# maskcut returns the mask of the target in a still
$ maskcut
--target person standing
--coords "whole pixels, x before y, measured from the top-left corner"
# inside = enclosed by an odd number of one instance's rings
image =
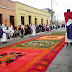
[[[6,43],[7,41],[6,31],[7,27],[6,28],[5,24],[2,24],[3,36],[2,34],[1,42]]]
[[[24,36],[24,31],[22,27],[21,29],[21,38],[25,37]]]
[[[45,24],[43,25],[44,31],[46,31],[46,25]]]
[[[36,28],[34,23],[31,28],[32,28],[32,36],[35,36],[35,32]]]
[[[53,24],[53,30],[56,30],[56,26],[57,25]]]
[[[0,25],[0,41],[1,43],[2,34],[3,36],[3,31],[1,27],[1,23]]]
[[[10,35],[9,37],[10,34],[10,31],[8,30],[8,26],[6,31],[7,37],[7,39],[10,39]]]
[[[24,30],[25,28],[25,35],[27,35],[27,27],[26,24]]]
[[[51,24],[50,27],[50,31],[53,29]]]
[[[65,41],[67,44],[67,46],[69,42],[72,46],[72,11],[71,13],[69,8],[67,11],[67,12],[64,13],[66,24],[66,30]]]
[[[18,30],[17,32],[17,27],[15,27],[14,30],[14,38],[17,38]]]
[[[49,31],[49,25],[47,23],[46,27],[46,31]]]
[[[21,36],[21,26],[20,24],[18,29],[19,37]]]
[[[43,26],[40,25],[38,27],[40,33],[41,31],[41,27]]]
[[[24,26],[25,25],[21,24],[21,27],[24,31]]]
[[[25,36],[25,28],[23,24],[21,24],[21,31],[23,29],[24,32],[23,33]]]
[[[10,30],[10,35],[8,36],[13,37],[13,35],[14,31],[13,26],[11,23],[10,26],[8,28],[9,32]]]
[[[31,33],[31,29],[29,25],[27,23],[27,34],[30,34]]]
[[[32,26],[34,25],[30,24],[30,29],[31,35],[33,31],[32,28]]]
[[[60,30],[62,26],[60,23]]]

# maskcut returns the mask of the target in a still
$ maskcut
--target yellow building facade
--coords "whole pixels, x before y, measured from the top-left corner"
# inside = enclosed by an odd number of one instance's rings
[[[18,28],[19,24],[25,24],[23,25],[32,24],[40,25],[43,24],[50,24],[50,14],[41,10],[34,8],[24,4],[17,2],[16,3],[16,16],[17,22],[17,26]]]

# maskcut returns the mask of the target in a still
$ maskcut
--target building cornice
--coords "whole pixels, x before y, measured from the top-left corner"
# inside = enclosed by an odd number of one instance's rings
[[[1,8],[11,10],[15,11],[17,10],[9,8],[1,6],[0,7]]]
[[[43,15],[48,17],[50,16],[38,13],[31,11],[25,9],[19,8],[17,9],[23,10],[29,12],[35,13],[36,14]]]
[[[27,6],[40,11],[47,13],[48,12],[43,11],[40,9],[35,8],[31,6],[25,4],[17,1],[14,2]]]
[[[24,13],[19,13],[25,15],[27,14]]]

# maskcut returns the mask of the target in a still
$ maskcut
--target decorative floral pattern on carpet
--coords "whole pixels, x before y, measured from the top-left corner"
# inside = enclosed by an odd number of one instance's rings
[[[0,65],[3,66],[7,65],[11,63],[21,57],[27,54],[18,53],[14,52],[11,53],[7,54],[9,53],[4,53],[0,55]]]
[[[52,46],[57,42],[60,40],[33,40],[25,43],[23,43],[22,44],[15,46],[18,47],[31,47],[44,48],[48,48]]]
[[[35,40],[60,40],[64,38],[66,36],[62,35],[63,36],[59,35],[46,35],[48,36],[41,37]]]
[[[53,60],[60,51],[65,44],[65,42],[63,41],[57,46],[56,47],[56,48],[49,53],[45,55],[42,59],[29,69],[30,70],[26,72],[45,72],[46,70],[49,66]]]
[[[7,46],[0,49],[0,72],[45,72],[46,70],[49,66],[56,56],[64,46],[65,44],[64,39],[64,35],[59,36],[61,35],[56,36],[58,35],[54,36],[56,35],[45,35],[47,36],[42,36],[28,40],[18,43]]]

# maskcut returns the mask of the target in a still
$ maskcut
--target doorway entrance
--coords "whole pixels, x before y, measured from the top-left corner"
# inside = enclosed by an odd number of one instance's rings
[[[29,24],[31,24],[31,16],[29,16]]]
[[[14,16],[10,16],[10,22],[13,26],[14,28]]]
[[[2,24],[2,14],[0,14],[0,24]]]
[[[41,25],[43,25],[43,19],[41,19]]]
[[[21,16],[21,24],[25,25],[24,24],[24,16]]]
[[[47,23],[48,25],[48,21],[47,19]]]
[[[37,18],[35,18],[35,25],[37,25]]]

